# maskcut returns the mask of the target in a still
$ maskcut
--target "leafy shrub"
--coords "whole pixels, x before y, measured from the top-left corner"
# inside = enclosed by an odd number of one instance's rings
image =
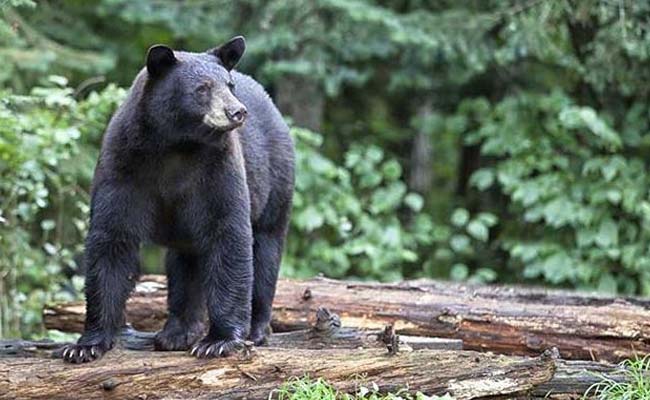
[[[480,191],[494,191],[508,199],[508,210],[500,219],[510,221],[501,227],[501,234],[495,239],[498,246],[510,255],[511,264],[527,279],[541,279],[551,284],[598,289],[602,291],[650,294],[650,249],[647,245],[650,238],[650,177],[644,155],[650,145],[650,138],[647,134],[647,111],[639,104],[629,108],[622,123],[615,129],[607,113],[598,113],[594,109],[577,105],[564,93],[559,91],[549,94],[523,93],[511,96],[494,105],[483,99],[467,101],[460,108],[461,116],[478,121],[479,128],[467,134],[469,143],[480,143],[482,154],[495,160],[493,164],[475,172],[470,181]]]
[[[333,277],[352,277],[387,280],[394,280],[402,277],[402,266],[417,260],[418,245],[426,241],[426,234],[418,234],[419,230],[429,230],[431,223],[418,226],[426,217],[420,213],[424,202],[418,194],[408,192],[406,185],[402,180],[402,168],[397,161],[386,158],[382,150],[375,146],[365,147],[353,146],[345,153],[345,165],[337,165],[320,152],[322,136],[304,129],[292,128],[296,144],[296,187],[292,221],[282,273],[291,276],[309,276],[320,273]]]
[[[468,280],[474,282],[490,282],[496,278],[495,270],[485,265],[472,271],[467,266],[488,251],[490,230],[498,221],[496,215],[484,211],[474,215],[462,208],[455,209],[448,221],[436,223],[431,216],[423,212],[423,199],[418,193],[409,193],[403,179],[401,165],[395,160],[386,156],[379,147],[354,145],[343,155],[344,165],[338,165],[321,153],[322,136],[301,128],[293,128],[292,132],[296,143],[297,154],[296,167],[296,186],[292,222],[282,271],[285,275],[303,277],[321,273],[327,276],[341,278],[348,277],[392,281],[410,277],[450,277],[456,280]]]
[[[0,114],[0,233],[0,333],[13,335],[34,333],[38,331],[41,309],[44,301],[68,299],[75,297],[81,282],[77,279],[71,287],[65,277],[77,270],[75,260],[80,253],[88,218],[88,195],[87,190],[97,154],[98,140],[110,115],[124,95],[124,91],[111,85],[100,94],[93,93],[83,101],[76,100],[72,89],[66,86],[66,79],[51,76],[46,87],[35,87],[28,96],[14,95],[6,91],[1,93]]]

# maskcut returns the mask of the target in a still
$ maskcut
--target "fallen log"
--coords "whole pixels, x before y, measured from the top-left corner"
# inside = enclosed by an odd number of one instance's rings
[[[555,367],[551,357],[528,358],[501,356],[462,351],[419,350],[410,352],[401,352],[393,356],[380,349],[363,349],[359,350],[335,349],[325,351],[301,349],[259,348],[253,354],[225,359],[199,360],[179,352],[139,352],[120,350],[112,351],[102,359],[92,364],[70,365],[61,360],[43,357],[19,358],[0,358],[0,399],[50,399],[137,398],[141,399],[178,398],[206,399],[215,397],[234,399],[264,399],[287,379],[305,375],[323,377],[344,392],[354,392],[359,385],[376,383],[382,391],[392,391],[407,387],[429,394],[450,393],[458,399],[475,399],[493,396],[510,396],[528,393],[536,386],[551,379]]]
[[[534,398],[564,400],[582,400],[596,396],[594,386],[606,381],[619,383],[626,381],[626,375],[623,367],[605,363],[599,363],[591,361],[575,360],[565,360],[555,359],[556,370],[552,379],[536,387],[529,395]]]
[[[477,286],[429,281],[410,281],[394,284],[347,282],[321,278],[303,281],[283,280],[279,282],[274,308],[274,331],[286,331],[308,328],[314,319],[314,313],[318,307],[326,307],[339,314],[344,326],[362,329],[380,329],[387,324],[394,324],[397,333],[403,335],[428,336],[461,339],[465,349],[487,351],[515,355],[536,355],[551,347],[559,348],[561,358],[616,361],[637,355],[650,353],[650,299],[621,298],[528,288],[493,286]],[[127,317],[138,330],[158,330],[166,318],[166,293],[164,276],[144,276],[127,304]],[[78,333],[83,327],[84,305],[80,302],[47,306],[43,313],[46,328]]]
[[[0,398],[66,398],[65,386],[83,387],[83,397],[111,397],[158,398],[162,397],[197,398],[226,395],[230,398],[267,398],[283,380],[311,372],[310,376],[326,378],[341,390],[349,392],[356,391],[359,385],[376,384],[386,391],[404,388],[429,394],[449,393],[460,399],[499,396],[565,400],[578,398],[590,387],[604,376],[609,380],[621,381],[624,375],[620,367],[592,362],[559,360],[557,349],[546,350],[540,358],[510,357],[462,351],[432,351],[431,348],[457,348],[461,344],[457,340],[420,337],[411,338],[397,336],[391,324],[380,331],[364,331],[342,327],[339,316],[322,307],[316,312],[314,325],[310,329],[272,334],[269,339],[269,348],[262,348],[263,359],[257,364],[249,362],[259,353],[247,343],[238,357],[220,360],[220,369],[196,369],[185,360],[179,360],[180,368],[170,360],[152,371],[150,358],[158,359],[160,353],[152,354],[154,333],[138,331],[129,326],[122,330],[117,347],[108,357],[124,353],[129,360],[125,365],[123,356],[118,357],[119,368],[93,374],[89,370],[79,378],[64,371],[63,362],[41,366],[43,359],[60,358],[63,344],[50,341],[0,340],[0,383],[5,382],[6,392],[0,391]],[[176,377],[195,378],[219,392],[215,393],[201,386],[196,390],[188,390],[187,382],[177,381],[169,384],[167,375],[158,377],[159,370],[167,374],[173,369]],[[242,376],[256,383],[260,374],[267,376],[269,370],[280,374],[264,381],[260,386],[242,384]],[[418,357],[408,356],[414,347],[423,349]],[[169,385],[162,392],[158,390],[160,379]],[[114,363],[101,360],[97,365],[102,368]],[[293,368],[288,376],[279,364]],[[68,381],[50,380],[50,373]],[[381,352],[366,354],[363,350],[374,349]],[[414,371],[418,366],[429,375]],[[126,383],[124,391],[113,391]],[[319,350],[307,356],[301,352]],[[130,352],[123,349],[133,349],[147,352]],[[443,379],[432,382],[440,373]],[[336,371],[342,365],[347,372]],[[388,368],[386,357],[393,362]],[[28,379],[34,373],[37,381]],[[178,359],[183,353],[175,353]],[[81,395],[75,390],[74,397]],[[150,393],[151,387],[158,391]]]
[[[548,351],[538,358],[499,356],[489,353],[427,349],[415,351],[404,347],[393,356],[375,342],[363,342],[373,349],[351,348],[359,342],[353,330],[346,330],[343,335],[325,339],[311,330],[271,335],[270,342],[274,347],[250,349],[234,357],[217,360],[197,360],[181,352],[130,351],[125,349],[152,349],[154,334],[126,329],[122,332],[120,345],[101,360],[93,364],[71,365],[59,360],[61,343],[49,341],[0,340],[0,399],[133,398],[143,399],[174,398],[266,398],[286,379],[307,375],[326,379],[341,391],[354,392],[361,386],[377,384],[382,391],[393,391],[405,388],[427,394],[453,394],[457,399],[494,398],[554,399],[559,400],[579,399],[586,390],[603,379],[623,381],[623,372],[620,367],[588,361],[566,361],[557,359],[557,352]],[[313,350],[335,342],[340,346],[331,349]],[[343,345],[350,338],[350,344]]]
[[[395,352],[400,348],[410,350],[428,349],[433,350],[462,350],[462,341],[455,339],[421,337],[401,335],[396,335],[391,324],[382,330],[361,330],[341,326],[340,317],[324,308],[319,308],[315,315],[316,321],[311,328],[281,333],[274,333],[267,340],[265,346],[290,349],[294,348],[307,349],[347,349],[396,347]],[[62,348],[66,343],[56,343],[50,340],[33,341],[19,339],[15,340],[0,340],[0,357],[23,356],[42,354],[44,350],[56,350]],[[153,351],[155,333],[136,330],[129,324],[121,330],[117,343],[118,347],[130,350]]]

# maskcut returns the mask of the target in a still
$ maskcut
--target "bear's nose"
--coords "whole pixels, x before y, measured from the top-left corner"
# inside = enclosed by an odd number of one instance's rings
[[[247,109],[243,106],[239,107],[241,108],[230,109],[226,109],[226,114],[228,118],[231,122],[239,124],[243,123],[246,117],[247,113]]]

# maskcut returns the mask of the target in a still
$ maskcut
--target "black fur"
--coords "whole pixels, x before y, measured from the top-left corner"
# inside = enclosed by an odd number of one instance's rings
[[[195,344],[192,353],[199,357],[226,355],[248,337],[258,344],[263,343],[271,317],[271,308],[291,206],[294,177],[293,145],[282,117],[262,87],[250,77],[231,70],[243,53],[243,38],[236,38],[223,46],[205,53],[174,52],[163,46],[152,47],[147,58],[147,67],[138,74],[126,100],[113,117],[106,132],[92,187],[90,232],[87,237],[85,260],[87,266],[86,289],[87,314],[84,332],[77,344],[66,347],[62,356],[69,362],[85,362],[98,358],[112,347],[117,333],[124,323],[125,303],[139,276],[138,250],[142,241],[151,241],[167,247],[166,269],[169,281],[169,318],[163,330],[157,334],[155,344],[159,350],[184,350]],[[203,323],[206,311],[209,323],[205,337]],[[238,118],[248,115],[242,126]]]

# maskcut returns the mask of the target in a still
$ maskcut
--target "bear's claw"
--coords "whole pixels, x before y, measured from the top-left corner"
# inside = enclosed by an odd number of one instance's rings
[[[237,351],[244,349],[245,345],[242,340],[213,340],[203,339],[192,347],[190,354],[198,358],[226,357]]]
[[[102,357],[105,351],[98,345],[87,345],[71,344],[64,347],[61,353],[61,357],[64,361],[77,364],[82,363],[93,361]]]

